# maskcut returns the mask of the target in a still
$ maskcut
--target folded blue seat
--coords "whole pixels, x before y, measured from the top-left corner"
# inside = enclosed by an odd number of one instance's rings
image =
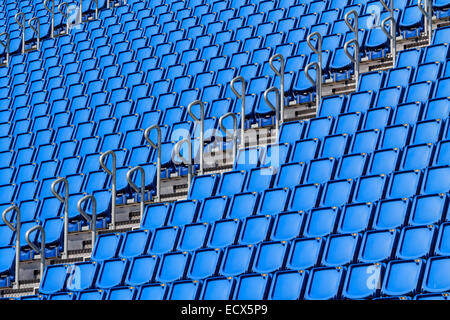
[[[141,256],[132,258],[130,264],[125,280],[125,284],[132,286],[137,286],[146,284],[153,281],[155,272],[157,268],[159,260],[158,256],[152,255]]]
[[[221,261],[223,252],[219,249],[211,249],[204,249],[196,250],[192,255],[191,261],[187,273],[187,278],[194,280],[200,280],[209,278],[216,275],[219,266]]]
[[[337,232],[342,234],[349,233],[356,233],[364,231],[368,229],[371,222],[373,218],[374,210],[375,206],[370,202],[368,203],[364,203],[348,204],[343,206],[337,227]]]
[[[342,291],[342,297],[348,299],[367,299],[379,296],[382,281],[385,267],[385,264],[375,263],[368,263],[366,264],[353,264],[348,267],[346,277]]]
[[[341,290],[346,271],[346,269],[341,267],[332,267],[328,268],[316,268],[312,270],[309,275],[308,282],[305,290],[304,299],[309,300],[322,300],[337,299],[340,295]]]
[[[230,300],[233,294],[235,285],[235,277],[212,277],[206,279],[203,284],[202,291],[200,297],[201,300]]]
[[[237,238],[239,234],[240,230],[241,221],[238,219],[227,219],[221,220],[215,222],[211,227],[211,229],[207,243],[207,246],[211,248],[220,248],[229,246],[235,244]]]
[[[387,265],[382,286],[381,293],[385,295],[392,296],[415,294],[419,291],[421,281],[425,265],[424,260],[418,259],[414,260],[392,260]]]
[[[219,272],[222,275],[227,277],[232,276],[237,276],[244,273],[248,272],[252,262],[254,254],[254,246],[250,245],[240,245],[238,246],[230,246],[226,248],[221,264]]]
[[[393,257],[394,252],[398,238],[398,230],[394,229],[388,230],[377,230],[369,231],[365,232],[362,239],[360,248],[358,256],[358,262],[369,263],[381,262],[389,260]]]

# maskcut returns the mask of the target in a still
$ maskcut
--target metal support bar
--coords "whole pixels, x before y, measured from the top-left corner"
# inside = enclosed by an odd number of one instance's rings
[[[173,149],[172,156],[172,162],[176,165],[184,164],[188,166],[188,189],[190,189],[193,174],[192,151],[192,143],[190,137],[181,140],[176,143]],[[180,151],[181,147],[184,143],[187,143],[188,147],[188,154],[187,159],[181,155]],[[179,157],[181,161],[178,161],[174,158]]]
[[[98,0],[95,0],[96,4],[95,15],[95,19],[98,19],[99,5]]]
[[[285,101],[284,88],[285,64],[284,56],[280,54],[276,54],[270,58],[269,62],[270,68],[274,71],[276,75],[280,77],[280,120],[279,118],[280,123],[284,123],[284,105]],[[280,63],[280,69],[276,68],[273,63],[275,59],[279,59]]]
[[[318,110],[320,105],[320,101],[322,96],[322,35],[318,32],[314,32],[307,37],[307,44],[311,49],[318,57],[317,62],[310,63],[307,67],[309,66],[308,70],[305,68],[305,73],[308,80],[314,84],[314,80],[310,77],[308,73],[309,69],[314,65],[316,66],[316,78],[315,82],[316,90],[316,109]],[[315,46],[311,41],[313,37],[317,37],[317,41]]]
[[[95,240],[96,240],[97,230],[96,223],[97,225],[97,214],[96,210],[97,206],[95,197],[92,195],[86,195],[79,200],[77,204],[77,209],[83,218],[91,224],[92,240],[92,248],[94,248]],[[91,199],[92,203],[92,217],[89,216],[84,210],[82,206],[85,201],[86,201]]]
[[[112,183],[111,181],[112,186],[111,188],[112,192],[111,217],[111,226],[112,230],[115,230],[116,224],[116,155],[114,151],[110,150],[100,155],[99,160],[100,164],[103,169],[106,173],[112,177]],[[112,170],[109,170],[105,164],[104,161],[110,154],[112,157]]]
[[[29,20],[29,25],[30,27],[36,35],[36,49],[39,50],[40,50],[40,22],[38,17],[33,17],[33,18]],[[36,27],[33,26],[33,22],[36,21]]]
[[[397,53],[396,46],[397,45],[396,40],[396,31],[397,33],[395,18],[392,16],[385,18],[381,23],[381,28],[383,32],[390,40],[390,49],[393,61],[393,66],[397,65],[396,64],[396,57]],[[390,33],[386,28],[386,24],[389,20],[390,22]]]
[[[245,100],[246,84],[245,79],[241,76],[237,76],[231,80],[230,85],[231,89],[233,92],[237,97],[237,98],[241,100],[241,139],[240,144],[243,149],[244,145],[244,141],[245,121]],[[235,83],[240,81],[242,84],[242,94],[238,93],[235,87]]]
[[[126,177],[127,181],[132,188],[135,192],[141,192],[140,211],[140,217],[142,222],[144,212],[145,204],[145,173],[144,169],[140,166],[136,166],[127,172]],[[140,171],[141,177],[141,187],[139,188],[134,182],[132,178],[132,176],[136,171]]]
[[[235,163],[235,159],[237,154],[237,149],[238,145],[237,138],[238,134],[237,133],[237,115],[232,112],[228,112],[220,117],[219,120],[219,126],[226,136],[232,138],[233,147],[232,151],[233,155],[233,163]],[[224,127],[223,122],[227,117],[232,117],[233,121],[233,132],[231,133]]]
[[[358,85],[360,69],[360,59],[359,54],[360,56],[359,45],[359,31],[358,18],[358,14],[356,10],[352,10],[346,14],[344,18],[346,24],[353,33],[354,31],[354,39],[347,41],[344,45],[344,51],[347,56],[354,64],[354,74],[356,88]],[[348,46],[352,45],[352,43],[355,47],[353,56],[348,52]],[[354,17],[354,24],[352,24],[350,17],[352,14]]]
[[[66,178],[60,177],[58,179],[54,181],[51,185],[51,191],[54,196],[62,203],[64,204],[64,241],[62,258],[67,260],[68,254],[68,234],[69,212],[69,184]],[[64,199],[56,189],[56,186],[61,183],[64,183],[65,193]]]
[[[190,116],[199,124],[200,124],[200,142],[199,147],[200,145],[199,152],[199,173],[202,175],[204,171],[204,106],[203,102],[199,100],[196,100],[191,103],[188,106],[187,110]],[[200,118],[194,115],[192,111],[192,107],[196,105],[200,105]]]
[[[393,16],[394,4],[394,0],[390,0],[389,5],[389,7],[384,0],[379,0],[382,5],[385,9],[387,11],[391,12],[391,16]]]
[[[432,9],[432,1],[430,0],[418,0],[417,4],[419,9],[424,16],[425,18],[425,34],[427,37],[430,44],[431,44],[432,34],[432,14],[433,16]],[[422,5],[422,1],[424,1],[424,5]]]
[[[68,34],[69,32],[70,25],[69,16],[68,10],[69,10],[68,4],[67,2],[63,2],[58,5],[58,10],[66,19],[66,29],[65,34]],[[66,12],[64,12],[62,8],[65,6],[66,8]]]
[[[19,12],[14,16],[15,20],[22,30],[21,35],[22,40],[21,53],[24,54],[25,52],[25,38],[26,20],[25,13],[21,12]],[[19,19],[20,15],[22,18],[22,23]]]
[[[2,219],[5,224],[14,232],[16,232],[15,249],[15,279],[13,287],[15,289],[19,289],[19,279],[20,279],[19,275],[20,251],[21,217],[21,213],[20,209],[16,205],[12,205],[3,211],[2,215]],[[16,211],[16,225],[14,226],[10,223],[6,216],[10,211]]]
[[[83,6],[82,4],[83,0],[78,0],[80,1],[79,6],[79,15],[76,17],[78,18],[77,23],[80,24],[84,21],[82,20],[83,12]]]
[[[149,127],[144,131],[144,135],[145,139],[153,148],[157,150],[157,173],[156,190],[156,194],[157,202],[161,200],[160,196],[161,186],[161,131],[160,126],[156,124]],[[150,138],[150,133],[153,129],[157,130],[157,144],[154,143]]]
[[[44,0],[43,5],[46,10],[50,13],[51,17],[50,38],[54,38],[54,28],[55,10],[55,4],[54,0],[51,0],[52,6],[50,9],[47,5],[47,2],[50,0]]]
[[[275,124],[276,136],[278,140],[280,117],[280,108],[281,110],[280,101],[280,90],[276,87],[269,87],[264,93],[264,99],[266,103],[269,107],[271,109],[275,112],[275,117],[276,119]],[[276,106],[273,105],[269,99],[268,94],[272,92],[275,92],[276,96]]]
[[[321,88],[322,83],[321,82],[318,76],[319,71],[320,67],[318,63],[316,62],[311,62],[306,66],[304,71],[305,73],[306,78],[315,86],[316,90],[316,110],[319,110],[320,102]],[[309,74],[309,70],[313,67],[315,67],[316,71],[316,79],[313,79]]]
[[[1,45],[5,48],[6,56],[6,61],[5,63],[6,67],[9,67],[9,63],[10,47],[10,37],[9,33],[5,32],[1,33],[0,32],[0,37],[3,37],[1,36],[6,35],[6,43],[1,40],[0,41],[0,45]],[[1,63],[3,64],[4,63],[0,61],[0,63]]]
[[[44,262],[46,261],[45,254],[45,229],[40,225],[36,225],[28,230],[25,235],[25,239],[28,244],[31,248],[31,249],[40,254],[40,278],[41,280],[44,273],[46,263]],[[40,231],[41,241],[41,248],[39,249],[29,238],[32,232],[36,231],[38,230]]]

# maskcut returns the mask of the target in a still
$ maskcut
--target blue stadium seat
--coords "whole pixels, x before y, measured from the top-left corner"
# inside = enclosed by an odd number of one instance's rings
[[[309,277],[304,296],[305,300],[321,300],[334,299],[338,298],[342,289],[342,283],[345,277],[346,269],[339,267],[334,268],[316,268],[311,271]]]
[[[395,229],[391,229],[389,230],[381,230],[367,231],[363,236],[359,253],[358,258],[359,262],[370,263],[381,262],[392,258],[394,249],[397,241],[398,235],[398,231]]]
[[[345,205],[342,209],[339,221],[337,227],[337,231],[342,234],[349,233],[355,233],[364,231],[369,228],[369,224],[372,220],[374,209],[374,205],[371,203],[357,203]]]
[[[154,255],[143,255],[145,256],[134,257],[131,261],[127,273],[125,280],[125,284],[132,286],[137,286],[149,283],[154,279],[154,274],[158,264],[158,257]]]
[[[414,260],[405,260],[395,261],[397,260],[390,261],[387,265],[382,287],[381,292],[386,295],[393,296],[412,294],[415,294],[419,290],[420,280],[422,276],[424,267],[424,261],[419,259]]]
[[[381,286],[382,276],[385,268],[384,264],[374,263],[369,264],[353,264],[348,267],[346,277],[342,291],[342,297],[349,299],[366,299],[376,297]]]
[[[187,276],[189,279],[198,280],[209,278],[216,275],[222,256],[222,250],[215,248],[217,249],[203,249],[197,250],[193,253],[189,268],[187,272]]]

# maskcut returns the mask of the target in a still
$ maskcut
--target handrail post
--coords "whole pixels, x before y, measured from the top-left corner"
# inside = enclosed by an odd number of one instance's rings
[[[96,4],[95,15],[95,19],[98,19],[99,5],[98,0],[95,0]]]
[[[199,158],[199,173],[202,175],[204,171],[204,106],[203,102],[199,100],[196,100],[191,103],[188,106],[187,110],[190,116],[199,124],[200,124],[200,139]],[[192,109],[192,108],[195,104],[200,106],[200,118],[199,118],[193,114]]]
[[[112,177],[112,188],[111,186],[112,194],[111,217],[111,226],[113,230],[115,230],[116,224],[116,155],[114,151],[110,150],[100,155],[99,160],[100,164],[106,173]],[[110,154],[112,157],[112,170],[109,170],[105,164],[104,165],[104,161]]]
[[[394,0],[390,0],[389,3],[389,7],[384,0],[379,0],[382,5],[385,9],[387,11],[391,12],[391,16],[393,16],[394,4]]]
[[[316,109],[318,110],[319,107],[322,94],[322,37],[320,33],[318,32],[314,32],[307,37],[307,43],[308,45],[315,54],[317,54],[318,58],[317,63],[315,63],[316,67]],[[311,40],[313,37],[317,37],[317,42],[315,47],[312,43]],[[309,74],[305,68],[305,74],[307,74],[307,77],[310,82],[311,80],[312,79],[308,78]],[[311,64],[313,63],[308,64],[311,65]]]
[[[1,45],[5,48],[6,56],[6,63],[5,61],[6,67],[9,67],[9,63],[10,47],[10,37],[9,33],[5,32],[1,33],[0,32],[0,37],[4,35],[6,35],[6,43],[1,40],[0,41],[0,45]],[[3,63],[1,60],[0,63]]]
[[[127,172],[126,177],[127,181],[132,188],[134,190],[141,193],[140,210],[140,218],[142,222],[144,212],[145,204],[145,170],[140,166],[136,166]],[[136,185],[132,179],[132,176],[135,171],[140,171],[141,175],[141,186],[140,188]]]
[[[264,93],[264,99],[269,108],[275,112],[275,123],[276,139],[278,140],[279,127],[280,119],[280,108],[281,110],[280,103],[280,90],[276,87],[269,87]],[[273,105],[270,101],[268,95],[271,92],[275,92],[276,96],[276,106]]]
[[[159,126],[160,125],[155,124],[147,128],[144,132],[144,137],[149,144],[155,149],[157,150],[157,172],[156,191],[156,195],[157,201],[161,201],[160,193],[161,189],[161,130]],[[157,131],[157,145],[151,140],[149,134],[154,129],[158,130]]]
[[[358,87],[360,66],[359,37],[358,14],[356,10],[352,10],[346,14],[344,18],[347,25],[352,32],[354,32],[354,39],[347,41],[344,45],[344,52],[354,64],[354,68],[355,86]],[[352,45],[352,43],[355,47],[354,53],[355,54],[351,55],[348,50],[348,46]],[[350,19],[350,15],[354,15],[354,25],[352,24]]]
[[[285,61],[283,55],[279,54],[276,54],[270,58],[269,62],[270,68],[274,71],[276,75],[280,77],[280,120],[279,118],[280,123],[284,123],[284,114],[285,92],[284,88],[285,66]],[[280,69],[276,68],[273,63],[275,59],[279,59],[280,61]]]
[[[16,232],[15,249],[15,279],[13,287],[15,289],[19,289],[19,274],[20,270],[19,266],[20,262],[20,249],[21,217],[21,213],[20,209],[16,205],[12,205],[3,211],[2,215],[2,219],[5,224],[14,232]],[[9,222],[5,215],[11,211],[16,211],[16,223],[15,227]]]
[[[83,21],[82,18],[83,14],[83,10],[82,1],[84,0],[80,0],[79,11],[78,21],[77,21],[80,25]]]
[[[33,30],[36,35],[36,48],[39,52],[40,48],[40,22],[38,17],[33,17],[33,18],[29,20],[29,25],[32,30]],[[33,21],[36,21],[36,29],[33,25]]]
[[[241,100],[241,138],[240,145],[241,145],[243,149],[245,145],[244,139],[245,123],[245,101],[246,83],[245,79],[241,76],[237,76],[231,80],[230,85],[232,91],[237,97],[237,98]],[[242,83],[242,94],[239,94],[235,88],[235,83],[239,81]]]
[[[69,9],[68,4],[67,2],[63,2],[58,5],[58,10],[66,19],[66,29],[65,33],[68,34],[69,32],[70,24],[68,11]],[[66,8],[66,12],[64,13],[62,8],[65,6]]]
[[[233,163],[235,162],[235,158],[236,158],[238,144],[237,141],[237,115],[232,112],[228,112],[220,117],[219,120],[219,126],[226,136],[232,138],[233,150],[232,148],[233,158]],[[232,117],[233,121],[233,132],[231,133],[224,127],[223,122],[227,117]]]
[[[95,197],[92,195],[87,195],[78,200],[77,209],[81,215],[87,222],[91,224],[92,240],[92,249],[94,248],[97,232],[97,214],[96,210],[97,206]],[[82,206],[83,203],[88,200],[92,200],[92,217],[89,216],[84,210]]]
[[[316,62],[311,62],[306,66],[304,70],[306,78],[316,87],[316,110],[319,110],[320,103],[321,97],[321,86],[322,84],[318,76],[319,71],[320,67],[318,63]],[[316,79],[314,79],[309,75],[309,71],[311,67],[315,67],[316,71]]]
[[[397,65],[396,64],[396,36],[396,26],[395,17],[391,16],[386,18],[381,22],[381,28],[383,32],[390,40],[390,45],[391,53],[393,61],[393,66]],[[389,33],[386,28],[386,24],[389,20],[391,23],[390,25],[391,29]]]
[[[44,0],[43,5],[46,10],[50,13],[51,17],[50,38],[54,38],[54,27],[55,9],[55,5],[54,0],[51,0],[52,2],[52,8],[50,9],[47,5],[47,3],[49,0]]]
[[[35,252],[40,254],[40,278],[41,280],[44,273],[45,265],[46,258],[45,260],[45,229],[40,225],[36,225],[28,230],[25,235],[25,239],[28,244]],[[41,241],[41,248],[39,249],[29,238],[32,232],[36,231],[38,230],[40,231]]]
[[[417,4],[419,9],[424,16],[425,18],[425,34],[428,38],[429,44],[431,44],[432,34],[432,5],[431,0],[424,0],[424,5],[423,7],[422,2],[423,0],[418,0]]]
[[[188,190],[190,187],[191,183],[193,174],[192,171],[193,164],[192,163],[192,143],[190,138],[189,136],[186,138],[181,140],[176,143],[173,149],[172,156],[172,162],[177,165],[184,164],[188,166]],[[185,143],[187,143],[188,147],[188,159],[187,159],[180,154],[180,152],[181,146]],[[181,161],[176,161],[175,159],[176,157],[180,158]]]
[[[58,179],[54,181],[51,185],[51,191],[54,196],[62,203],[64,204],[64,240],[63,253],[62,255],[63,259],[67,259],[68,255],[68,235],[69,213],[69,184],[67,179],[62,177],[59,177]],[[58,193],[56,189],[56,185],[60,184],[61,182],[64,183],[65,190],[65,194],[64,198]]]
[[[24,54],[25,52],[25,37],[26,19],[25,15],[23,12],[19,12],[14,16],[15,20],[22,30],[22,36],[21,34],[22,42],[21,40],[22,44],[21,53]],[[19,16],[22,16],[23,21],[21,23],[19,20]]]

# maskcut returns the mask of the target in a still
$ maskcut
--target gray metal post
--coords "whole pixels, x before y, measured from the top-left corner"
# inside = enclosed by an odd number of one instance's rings
[[[54,196],[62,203],[64,204],[64,240],[63,253],[62,255],[63,259],[67,259],[68,255],[68,234],[69,212],[69,185],[67,179],[62,177],[59,177],[58,179],[54,181],[51,185],[51,191]],[[64,183],[65,190],[65,194],[64,198],[58,193],[55,186],[61,183]]]
[[[46,261],[45,256],[45,232],[44,228],[40,225],[36,225],[28,230],[25,235],[25,239],[28,244],[35,252],[40,254],[40,278],[41,280],[44,273]],[[40,231],[41,241],[41,248],[39,249],[29,238],[32,232],[36,231],[38,230]]]
[[[199,151],[199,173],[202,175],[204,171],[204,106],[203,102],[199,100],[196,100],[189,104],[187,110],[189,114],[194,120],[196,122],[201,125],[200,126],[200,141],[199,146],[200,144]],[[196,105],[200,105],[200,118],[193,114],[192,110],[193,109],[191,108]]]
[[[92,249],[94,248],[95,240],[96,240],[97,230],[96,224],[97,222],[97,214],[96,210],[97,206],[95,197],[92,195],[87,195],[78,200],[77,209],[82,216],[87,221],[91,224],[92,240]],[[82,207],[83,203],[88,200],[92,200],[92,217],[91,217],[86,213]]]
[[[98,18],[99,7],[98,0],[95,0],[96,4],[95,15],[95,19],[99,19]]]
[[[285,64],[284,56],[280,54],[276,54],[270,58],[269,62],[270,68],[274,71],[276,75],[280,77],[280,120],[279,118],[280,123],[284,122],[284,105],[285,101],[284,88]],[[280,63],[280,69],[276,68],[273,63],[275,59],[279,59]]]
[[[110,150],[100,155],[99,160],[100,164],[106,173],[112,177],[112,183],[111,181],[112,186],[111,188],[112,192],[112,196],[111,217],[111,226],[113,230],[115,230],[116,224],[116,155],[114,151]],[[109,170],[105,164],[104,161],[110,154],[112,157],[112,170]]]
[[[47,5],[47,3],[49,0],[44,0],[43,5],[46,10],[50,13],[51,17],[50,38],[54,38],[54,25],[55,9],[55,5],[54,0],[51,0],[52,2],[52,8],[50,9]]]
[[[316,62],[311,62],[306,66],[304,70],[306,78],[315,86],[316,90],[316,110],[318,111],[319,109],[321,97],[318,95],[321,95],[321,87],[322,83],[319,78],[318,75],[320,67],[318,63]],[[314,79],[309,75],[309,71],[313,66],[316,70],[316,79]]]
[[[29,20],[29,25],[30,27],[36,35],[36,40],[37,40],[36,44],[36,48],[39,52],[40,48],[40,23],[39,18],[35,17],[33,17],[33,18]],[[36,27],[33,26],[33,22],[36,21]]]
[[[140,218],[142,222],[144,212],[145,204],[145,173],[144,169],[140,166],[136,166],[127,172],[126,177],[127,181],[134,191],[139,192],[141,193],[140,210]],[[140,171],[141,175],[141,187],[139,188],[134,182],[132,178],[133,173],[137,171]]]
[[[156,197],[158,202],[162,201],[161,200],[160,196],[161,186],[161,130],[159,126],[160,125],[155,124],[147,128],[144,133],[144,136],[146,140],[153,148],[157,150],[157,172],[156,193]],[[157,145],[151,140],[149,135],[150,133],[153,129],[157,130]]]
[[[394,4],[394,0],[390,0],[389,3],[389,7],[384,0],[379,0],[382,5],[385,9],[387,11],[391,12],[391,16],[393,16]]]
[[[237,138],[238,134],[237,133],[237,115],[232,112],[228,112],[220,117],[219,120],[219,126],[226,136],[232,138],[233,147],[232,151],[233,155],[233,164],[234,164],[237,153],[237,146],[238,148]],[[223,122],[227,117],[232,117],[233,121],[233,132],[231,133],[224,127]]]
[[[276,136],[277,142],[278,140],[279,129],[280,117],[280,108],[281,110],[280,103],[280,90],[276,87],[269,87],[264,93],[264,99],[266,103],[269,107],[271,109],[275,112],[275,117],[276,119],[275,124]],[[268,95],[271,92],[275,92],[276,96],[276,106],[273,105],[270,101]]]
[[[320,102],[322,95],[322,37],[320,33],[314,32],[307,37],[307,44],[311,49],[318,57],[317,63],[315,63],[316,67],[316,109],[319,109]],[[314,37],[318,38],[315,46],[312,44],[311,39]],[[308,73],[305,68],[305,74],[307,74],[307,78],[311,81]],[[309,68],[313,65],[310,63],[311,66]]]
[[[383,32],[390,40],[390,45],[391,53],[393,61],[393,65],[395,68],[396,62],[396,58],[397,52],[396,47],[397,43],[396,42],[396,26],[395,17],[391,16],[386,18],[381,22],[381,28]],[[386,24],[389,20],[390,22],[390,32],[388,32],[386,28]]]
[[[14,16],[15,20],[22,30],[21,32],[22,44],[21,53],[24,54],[25,52],[25,37],[26,19],[25,15],[23,12],[19,12]],[[22,22],[19,21],[19,16],[22,16]]]
[[[346,14],[344,18],[347,25],[352,32],[354,32],[354,39],[347,41],[344,45],[344,51],[347,56],[354,64],[354,70],[355,86],[358,86],[360,66],[359,37],[358,14],[354,9]],[[348,46],[353,44],[355,48],[352,56],[348,50]],[[350,19],[350,15],[354,15],[354,25],[352,24]]]
[[[237,97],[237,98],[241,100],[241,139],[240,144],[243,149],[245,145],[244,139],[245,127],[245,100],[246,84],[245,80],[242,76],[238,76],[231,80],[230,85],[232,91]],[[235,88],[235,83],[239,81],[242,83],[242,94],[239,94]]]
[[[419,9],[424,16],[425,18],[425,34],[428,38],[429,44],[431,44],[432,36],[432,14],[433,16],[432,9],[432,1],[430,0],[418,0],[417,4]],[[424,5],[422,5],[422,1],[424,1]]]
[[[66,19],[66,29],[65,34],[68,34],[69,32],[70,23],[69,19],[69,15],[67,11],[69,10],[68,4],[67,2],[63,2],[58,5],[58,10]],[[66,12],[64,12],[62,8],[65,6],[66,8]]]
[[[15,289],[19,289],[19,279],[20,281],[19,273],[20,255],[21,221],[21,211],[16,205],[12,205],[3,211],[2,215],[2,219],[5,224],[14,232],[16,232],[15,249],[15,279],[13,287]],[[15,227],[10,223],[6,216],[10,211],[16,211],[16,223]]]
[[[176,143],[173,149],[172,156],[172,162],[176,165],[184,164],[188,166],[188,190],[190,187],[191,183],[193,174],[192,169],[193,165],[192,160],[192,143],[190,137],[181,140]],[[187,159],[180,154],[180,152],[181,146],[185,143],[187,143],[188,147],[188,157]],[[181,161],[178,161],[174,158],[179,157]]]
[[[6,56],[6,61],[5,63],[6,67],[9,67],[9,63],[10,47],[10,37],[9,33],[5,32],[1,33],[0,32],[0,37],[3,37],[1,36],[6,35],[6,43],[1,40],[0,41],[0,45],[1,45],[5,48]],[[3,63],[1,60],[0,63],[4,64]]]

